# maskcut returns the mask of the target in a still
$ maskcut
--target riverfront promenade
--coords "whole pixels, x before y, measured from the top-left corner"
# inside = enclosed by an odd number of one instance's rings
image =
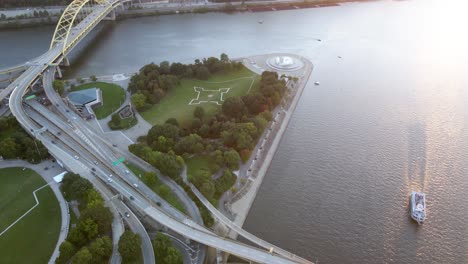
[[[273,157],[277,149],[286,128],[312,72],[313,66],[311,62],[305,58],[296,55],[280,53],[282,54],[271,54],[248,57],[242,59],[243,64],[252,71],[260,74],[264,71],[273,71],[278,72],[279,76],[284,75],[298,78],[297,83],[291,83],[289,90],[292,98],[286,97],[273,113],[273,121],[260,139],[252,153],[251,158],[241,168],[239,177],[245,184],[241,186],[237,193],[230,197],[224,197],[231,212],[233,217],[233,221],[237,226],[242,227],[246,218]],[[282,70],[278,68],[273,68],[266,62],[274,57],[280,57],[283,56],[293,58],[303,64],[301,67],[294,70]],[[236,238],[237,234],[231,230],[228,237]]]

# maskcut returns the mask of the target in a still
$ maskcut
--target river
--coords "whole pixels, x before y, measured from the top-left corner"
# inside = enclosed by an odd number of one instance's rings
[[[259,13],[227,14],[218,13],[137,18],[114,22],[105,22],[72,56],[72,66],[66,75],[73,77],[137,71],[144,64],[163,60],[189,62],[201,57],[216,56],[223,52],[233,57],[273,52],[287,52],[296,53],[311,59],[315,68],[258,194],[244,227],[264,239],[309,259],[323,263],[445,263],[452,264],[468,263],[468,175],[468,42],[468,5],[465,1],[415,0],[347,4],[337,7]],[[25,61],[46,50],[54,28],[42,28],[0,32],[0,67]],[[409,195],[412,190],[427,192],[428,218],[424,226],[418,226],[408,217]],[[313,86],[314,81],[320,81],[320,86]]]

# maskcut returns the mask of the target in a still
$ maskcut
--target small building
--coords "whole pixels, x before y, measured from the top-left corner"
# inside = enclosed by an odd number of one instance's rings
[[[102,94],[100,89],[96,88],[92,88],[84,90],[76,91],[68,93],[66,100],[69,106],[78,113],[81,117],[89,119],[94,117],[93,112],[91,108],[97,107],[102,105]]]
[[[53,177],[54,181],[58,183],[61,183],[63,179],[63,177],[69,172],[65,171]]]

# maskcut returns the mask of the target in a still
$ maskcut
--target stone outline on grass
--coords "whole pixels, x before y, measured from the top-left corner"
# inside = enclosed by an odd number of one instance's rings
[[[46,184],[33,191],[33,194],[36,204],[32,207],[16,220],[0,233],[0,237],[1,236],[4,234],[18,222],[23,218],[29,214],[33,209],[37,207],[40,203],[36,195],[36,192],[48,186],[49,186],[50,183],[46,183]]]
[[[191,100],[188,104],[189,105],[198,105],[202,103],[208,103],[208,102],[217,104],[218,105],[222,105],[222,102],[224,102],[223,96],[230,91],[231,88],[221,88],[217,90],[205,90],[205,88],[201,87],[193,86],[194,90],[197,94],[197,97]],[[201,92],[217,92],[221,94],[220,97],[220,101],[216,100],[217,101],[201,101],[199,100]]]

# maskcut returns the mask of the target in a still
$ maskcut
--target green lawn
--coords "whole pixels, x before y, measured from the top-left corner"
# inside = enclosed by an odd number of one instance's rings
[[[94,109],[95,114],[97,119],[102,119],[113,113],[114,111],[118,109],[125,100],[126,96],[124,89],[119,86],[115,84],[100,82],[91,82],[93,83],[88,83],[80,85],[72,90],[75,91],[87,89],[92,88],[97,88],[101,89],[102,93],[103,101],[103,106]]]
[[[36,193],[41,204],[35,208],[26,216],[0,237],[0,253],[1,263],[47,263],[56,245],[60,229],[61,218],[59,204],[52,190],[47,186]],[[34,205],[35,201],[32,192],[47,183],[34,171],[27,169],[23,171],[22,168],[7,168],[0,170],[0,232],[16,220]]]
[[[164,197],[160,197],[165,200],[175,208],[184,213],[186,213],[186,209],[185,208],[180,202],[176,196],[172,193],[170,193]],[[136,176],[140,176],[141,174],[141,179],[144,183],[146,181],[145,180],[143,176],[145,172],[145,171],[141,169],[141,168],[135,165],[130,163],[126,163],[126,165]],[[147,186],[149,187],[156,193],[161,196],[160,187],[164,185],[158,181],[158,183],[154,186]]]
[[[151,108],[140,113],[145,120],[154,125],[163,123],[170,118],[175,118],[184,126],[190,123],[192,119],[194,110],[197,106],[201,106],[205,109],[205,113],[208,118],[221,109],[221,106],[211,102],[189,105],[190,102],[197,97],[198,93],[194,91],[194,87],[201,87],[207,90],[216,90],[224,88],[230,88],[228,92],[223,95],[223,99],[228,97],[244,95],[258,89],[259,76],[244,67],[241,70],[227,74],[220,74],[212,76],[209,80],[205,81],[190,79],[185,79],[181,80],[181,84],[172,89],[159,103],[152,106]],[[214,92],[212,99],[220,98]],[[204,96],[204,94],[199,95]]]
[[[187,173],[188,175],[192,175],[198,171],[201,170],[207,170],[214,174],[216,169],[215,170],[214,164],[215,164],[211,157],[207,155],[202,155],[204,156],[195,156],[185,160],[185,162],[187,166]]]

